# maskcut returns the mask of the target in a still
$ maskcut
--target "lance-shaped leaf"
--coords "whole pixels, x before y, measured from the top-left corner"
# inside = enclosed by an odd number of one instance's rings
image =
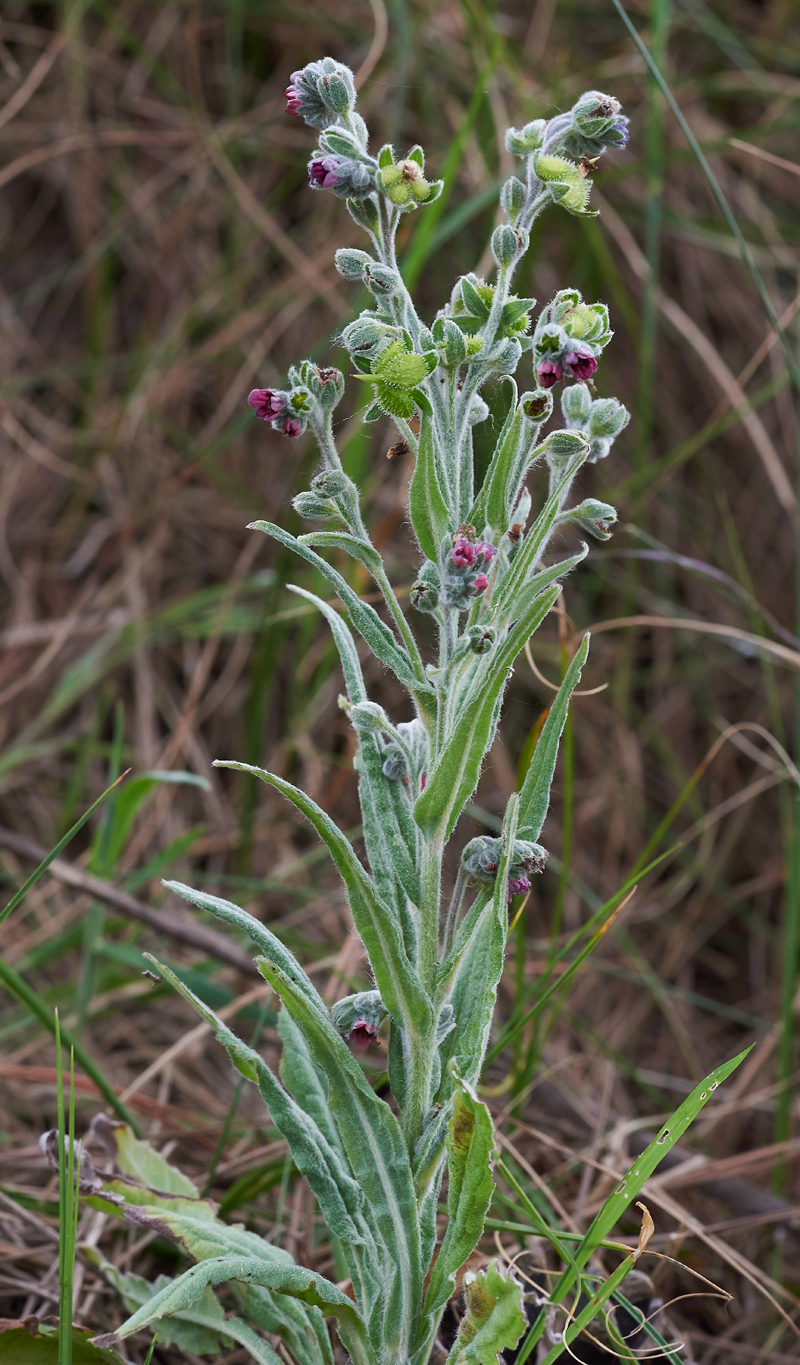
[[[439,479],[436,463],[436,455],[432,420],[423,416],[419,439],[418,453],[409,491],[409,508],[412,525],[421,549],[429,560],[436,561],[443,537],[454,529]]]
[[[356,1365],[376,1365],[362,1320],[353,1302],[329,1281],[311,1271],[295,1265],[269,1263],[246,1257],[220,1257],[194,1266],[169,1283],[140,1308],[113,1334],[96,1340],[98,1345],[110,1345],[141,1330],[155,1320],[189,1308],[201,1298],[207,1288],[228,1282],[257,1285],[301,1299],[305,1303],[318,1307],[325,1315],[336,1317],[340,1334]]]
[[[198,890],[176,881],[163,880],[162,885],[197,907],[209,912],[221,920],[235,925],[247,934],[260,951],[272,959],[298,983],[316,1009],[327,1015],[327,1008],[312,982],[289,949],[260,921],[243,909],[226,900]]]
[[[586,634],[569,665],[555,699],[552,703],[540,735],[520,792],[519,834],[522,838],[534,841],[538,839],[547,813],[560,740],[566,721],[572,694],[579,682],[588,653],[590,637]]]
[[[264,521],[256,521],[248,529],[262,530],[303,557],[331,582],[340,598],[347,608],[354,625],[366,641],[378,659],[393,671],[400,682],[423,704],[427,696],[429,709],[434,702],[435,696],[433,689],[415,670],[412,661],[391,630],[386,626],[372,606],[362,601],[345,580],[324,558],[278,526]]]
[[[382,569],[382,560],[377,550],[369,543],[345,532],[319,530],[306,533],[298,538],[298,544],[331,549],[341,549],[363,565],[373,576]]]
[[[512,1274],[504,1272],[497,1261],[493,1261],[485,1269],[465,1276],[464,1289],[466,1311],[448,1359],[448,1365],[496,1365],[501,1352],[515,1348],[526,1327],[522,1309],[522,1286]]]
[[[519,798],[515,795],[510,798],[506,809],[503,832],[503,848],[492,897],[472,921],[472,931],[462,949],[459,963],[451,988],[450,999],[454,1011],[456,1026],[452,1033],[452,1055],[459,1073],[472,1086],[478,1082],[488,1041],[498,986],[503,971],[508,925],[508,878],[518,826]],[[437,1099],[441,1102],[447,1096],[444,1085]]]
[[[545,504],[531,529],[526,535],[510,568],[493,593],[492,608],[500,617],[513,611],[518,592],[534,569],[547,542],[561,508],[561,503],[577,472],[588,457],[589,444],[577,433],[555,432],[552,437],[574,436],[578,449],[567,462],[563,475]],[[551,439],[549,436],[543,444],[545,448]]]
[[[486,752],[494,737],[497,720],[497,711],[509,671],[517,655],[560,595],[560,586],[553,586],[540,595],[489,656],[484,668],[477,672],[469,691],[459,709],[458,718],[429,776],[426,788],[415,804],[414,816],[421,829],[431,838],[438,835],[448,838],[462,810],[475,788]]]
[[[435,1313],[446,1303],[452,1293],[456,1274],[475,1248],[483,1232],[485,1219],[492,1198],[494,1187],[491,1170],[491,1158],[494,1151],[494,1131],[489,1111],[472,1088],[459,1077],[456,1067],[450,1064],[454,1082],[451,1114],[447,1140],[449,1184],[448,1189],[448,1225],[439,1253],[432,1270],[423,1313]]]
[[[334,1150],[341,1153],[341,1142],[329,1111],[327,1078],[320,1074],[315,1067],[305,1038],[286,1009],[282,1008],[278,1013],[277,1031],[283,1044],[283,1055],[280,1065],[280,1076],[286,1089],[291,1093],[305,1113],[313,1119]]]
[[[431,1006],[417,974],[408,959],[398,924],[389,907],[380,900],[376,888],[355,854],[349,842],[327,814],[299,788],[279,777],[255,766],[231,761],[217,761],[214,765],[254,774],[287,797],[309,819],[328,848],[346,887],[355,926],[365,945],[380,993],[388,1011],[411,1032],[429,1027]]]
[[[422,1278],[417,1207],[409,1159],[398,1122],[389,1106],[375,1094],[347,1046],[329,1020],[320,1018],[290,980],[269,961],[259,960],[260,969],[279,995],[306,1038],[317,1065],[326,1071],[330,1081],[329,1103],[352,1171],[364,1192],[385,1248],[384,1273],[395,1271],[381,1311],[385,1317],[384,1332],[397,1328],[393,1341],[384,1336],[385,1345],[397,1351],[399,1360],[417,1321],[421,1297]]]
[[[382,759],[376,738],[363,734],[360,738],[358,768],[361,779],[359,786],[365,841],[370,864],[378,886],[383,896],[395,897],[398,879],[405,892],[416,905],[419,895],[416,869],[398,824],[396,803],[390,785],[382,772]],[[345,622],[331,605],[304,589],[289,584],[291,590],[317,606],[329,623],[339,655],[349,699],[355,705],[368,699],[359,661],[352,636]]]
[[[372,1239],[366,1229],[365,1217],[368,1213],[361,1189],[349,1172],[341,1155],[329,1142],[314,1120],[280,1084],[263,1058],[241,1040],[167,968],[151,957],[159,972],[197,1011],[214,1030],[240,1073],[257,1084],[269,1108],[273,1122],[286,1139],[296,1164],[308,1182],[332,1231],[350,1245],[364,1244],[369,1248]],[[254,1243],[246,1247],[223,1246],[226,1238],[234,1238],[243,1231],[249,1239],[255,1235],[223,1224],[211,1228],[206,1218],[200,1227],[193,1219],[194,1209],[173,1214],[161,1206],[146,1216],[149,1222],[158,1221],[198,1259],[211,1255],[227,1254],[236,1248],[240,1254],[255,1255]],[[275,1249],[263,1242],[264,1255],[274,1256]],[[303,994],[309,1010],[314,1009]]]
[[[264,1365],[280,1365],[280,1357],[253,1330],[236,1318],[228,1319],[221,1305],[210,1287],[190,1306],[152,1324],[160,1344],[203,1355],[214,1355],[237,1342],[246,1346],[252,1358]],[[120,1295],[128,1312],[137,1311],[173,1282],[166,1276],[159,1276],[153,1283],[134,1273],[122,1273],[94,1247],[86,1246],[82,1249],[87,1258]],[[319,1351],[314,1362],[313,1343],[309,1355],[309,1365],[323,1365]]]
[[[506,501],[508,481],[516,460],[522,438],[524,422],[522,411],[517,402],[517,386],[512,376],[505,376],[504,382],[509,391],[510,403],[507,415],[496,444],[491,461],[479,494],[466,520],[480,531],[488,524],[494,536],[506,530]]]
[[[520,588],[510,613],[510,619],[515,620],[524,614],[530,604],[542,592],[553,583],[561,580],[586,558],[589,548],[587,544],[583,543],[580,550],[575,554],[553,564],[537,572]]]

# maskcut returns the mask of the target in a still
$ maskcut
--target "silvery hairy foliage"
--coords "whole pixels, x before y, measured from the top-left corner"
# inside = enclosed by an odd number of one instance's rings
[[[266,521],[253,524],[316,568],[346,610],[295,586],[325,617],[338,648],[346,693],[341,702],[357,735],[357,767],[367,867],[325,811],[284,778],[234,761],[219,765],[258,775],[311,821],[341,875],[375,986],[328,1007],[299,963],[268,927],[228,901],[168,882],[184,899],[250,935],[261,971],[280,999],[281,1078],[164,967],[158,969],[209,1020],[238,1070],[257,1085],[330,1230],[347,1283],[334,1284],[246,1230],[226,1228],[210,1211],[190,1236],[174,1207],[153,1214],[198,1260],[187,1273],[141,1297],[120,1336],[158,1320],[220,1310],[212,1287],[224,1283],[236,1294],[253,1358],[276,1362],[275,1353],[246,1323],[280,1335],[300,1365],[323,1365],[333,1359],[323,1319],[334,1318],[338,1337],[355,1365],[421,1365],[444,1354],[436,1335],[456,1278],[481,1237],[492,1193],[493,1128],[477,1091],[505,954],[509,903],[546,863],[540,839],[563,725],[589,646],[584,639],[565,675],[520,790],[508,801],[501,837],[472,839],[461,852],[453,893],[443,895],[443,858],[497,731],[504,691],[517,656],[559,598],[561,580],[585,557],[587,546],[559,561],[549,554],[554,533],[567,522],[606,540],[616,511],[595,499],[571,503],[572,485],[583,464],[604,458],[629,416],[616,399],[594,397],[593,375],[611,334],[606,308],[565,287],[534,316],[535,300],[511,292],[535,220],[549,205],[579,216],[589,212],[590,170],[607,146],[625,146],[628,128],[617,101],[594,90],[584,94],[569,112],[507,131],[507,145],[520,164],[499,195],[505,220],[492,231],[493,278],[464,274],[431,324],[421,320],[398,267],[394,240],[403,216],[435,202],[443,183],[428,178],[421,146],[400,158],[389,145],[372,156],[349,70],[328,57],[292,75],[287,107],[319,132],[309,167],[311,188],[339,194],[366,235],[365,248],[337,251],[339,273],[369,290],[374,303],[346,326],[338,339],[365,394],[364,421],[393,418],[400,445],[416,457],[408,501],[416,574],[406,617],[362,518],[358,489],[344,471],[336,446],[332,419],[346,387],[342,372],[305,362],[290,370],[286,389],[256,389],[248,399],[257,416],[291,439],[310,429],[320,450],[320,470],[293,505],[314,527],[298,537]],[[449,1358],[453,1365],[490,1364],[523,1333],[522,1284],[494,1263],[465,1279],[466,1308]],[[401,720],[367,696],[355,634],[404,688],[410,705]],[[490,413],[482,393],[489,384],[503,386],[507,413],[484,479],[476,484],[472,432]],[[386,607],[380,612],[357,594],[324,554],[342,549],[368,570]],[[377,1096],[351,1047],[386,1047],[391,1099]],[[426,663],[410,623],[421,614],[431,616],[438,634],[438,655]],[[547,496],[535,512],[526,480],[534,465],[547,468]],[[447,1218],[437,1226],[437,1208],[446,1178]],[[518,368],[529,386],[518,393]]]

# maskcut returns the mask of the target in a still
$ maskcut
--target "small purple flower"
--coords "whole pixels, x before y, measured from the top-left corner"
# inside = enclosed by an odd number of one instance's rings
[[[477,547],[470,541],[464,537],[460,537],[455,541],[451,557],[451,561],[454,567],[459,568],[468,568],[474,565],[476,558],[476,553]]]
[[[543,360],[538,366],[537,373],[539,384],[543,389],[548,389],[552,387],[563,378],[563,371],[559,362]]]
[[[371,1044],[375,1038],[377,1033],[376,1025],[362,1018],[355,1021],[349,1033],[349,1041],[362,1050],[366,1050]]]
[[[528,893],[531,889],[531,882],[527,876],[517,877],[509,877],[508,884],[508,899],[510,903],[514,896]]]
[[[302,71],[294,71],[290,77],[290,82],[285,92],[286,98],[286,112],[299,115],[302,115],[302,106],[300,92],[295,82],[303,75]]]
[[[283,423],[282,430],[284,434],[290,437],[298,437],[302,432],[303,428],[301,422],[293,418],[286,418]]]
[[[277,419],[285,409],[285,396],[279,392],[269,389],[255,389],[250,392],[247,400],[248,404],[254,409],[256,417],[264,421]]]
[[[567,352],[564,357],[564,365],[569,375],[578,380],[584,381],[590,379],[598,367],[596,358],[588,353]]]
[[[332,188],[337,184],[339,164],[338,159],[333,156],[321,156],[310,161],[308,169],[312,186],[322,188]]]

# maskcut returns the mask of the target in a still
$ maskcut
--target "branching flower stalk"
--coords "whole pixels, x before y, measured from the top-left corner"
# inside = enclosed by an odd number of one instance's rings
[[[169,882],[186,900],[247,932],[259,950],[258,967],[280,998],[281,1080],[164,967],[158,969],[212,1023],[239,1070],[257,1084],[347,1263],[346,1293],[257,1238],[268,1251],[206,1258],[140,1308],[120,1331],[124,1336],[225,1281],[246,1301],[249,1318],[267,1331],[288,1296],[310,1331],[299,1365],[323,1365],[331,1359],[321,1315],[332,1317],[354,1365],[428,1365],[455,1277],[479,1241],[492,1194],[493,1123],[477,1092],[505,952],[509,904],[547,860],[539,841],[568,705],[586,658],[588,639],[581,643],[553,703],[521,789],[508,801],[501,838],[475,838],[462,850],[455,889],[443,896],[443,858],[497,731],[503,695],[515,659],[558,599],[561,581],[585,556],[587,547],[555,563],[546,557],[555,531],[569,521],[604,541],[617,513],[593,498],[571,507],[571,488],[582,465],[603,458],[630,416],[617,400],[595,398],[592,377],[611,334],[606,307],[565,288],[531,322],[535,301],[511,292],[534,222],[549,204],[578,215],[588,214],[592,167],[608,146],[625,146],[628,126],[615,99],[587,91],[568,113],[507,130],[507,145],[523,165],[499,195],[506,220],[492,232],[493,283],[467,273],[430,326],[420,317],[398,267],[395,240],[403,216],[435,202],[443,182],[428,179],[421,146],[399,159],[390,145],[371,156],[350,71],[328,57],[292,75],[286,107],[320,132],[309,166],[311,188],[339,194],[367,235],[369,250],[337,250],[337,270],[372,293],[375,304],[346,326],[338,339],[368,396],[365,422],[391,417],[415,458],[408,515],[422,557],[410,596],[414,612],[432,616],[438,632],[438,657],[426,663],[363,521],[357,488],[344,471],[334,440],[333,415],[345,392],[344,374],[306,361],[290,370],[285,390],[257,389],[248,398],[256,416],[293,439],[310,427],[319,446],[321,469],[293,504],[302,517],[323,525],[296,538],[275,524],[253,523],[316,568],[342,601],[350,623],[326,601],[299,587],[292,588],[322,611],[335,637],[347,692],[341,701],[358,738],[357,766],[368,870],[326,812],[282,777],[230,760],[218,765],[256,775],[296,805],[325,841],[346,888],[353,920],[369,961],[375,987],[327,1007],[303,969],[270,929],[228,901]],[[467,1309],[449,1360],[490,1364],[523,1333],[521,1283],[496,1265],[466,1280]],[[408,693],[413,718],[397,722],[367,696],[353,629]],[[507,411],[486,475],[476,487],[471,433],[490,413],[481,391],[490,383],[503,385]],[[368,570],[385,602],[386,618],[359,597],[323,555],[342,549]],[[388,1038],[389,1101],[376,1096],[349,1044],[368,1048],[380,1033]],[[537,463],[550,471],[547,499],[534,518],[526,478]],[[437,1206],[446,1173],[449,1220],[438,1238]],[[543,435],[560,382],[562,423]],[[532,387],[519,395],[513,375],[532,362]]]

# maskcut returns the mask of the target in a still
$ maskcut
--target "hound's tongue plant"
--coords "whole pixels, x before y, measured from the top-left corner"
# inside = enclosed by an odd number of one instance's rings
[[[255,389],[248,400],[256,416],[291,438],[310,427],[322,460],[311,487],[294,500],[300,515],[324,525],[296,538],[275,524],[253,523],[316,568],[344,604],[349,622],[329,602],[294,587],[326,617],[339,652],[346,693],[341,702],[355,731],[366,867],[324,809],[282,777],[230,760],[218,765],[257,775],[311,821],[341,875],[376,988],[327,1006],[300,965],[266,926],[229,902],[170,882],[186,900],[247,932],[259,950],[258,966],[280,1000],[281,1080],[165,967],[158,968],[213,1026],[238,1070],[258,1086],[340,1250],[349,1279],[343,1290],[253,1234],[227,1227],[190,1194],[137,1197],[133,1219],[168,1229],[200,1263],[166,1286],[127,1301],[141,1304],[119,1336],[175,1313],[246,1345],[256,1359],[276,1363],[273,1349],[242,1320],[280,1336],[299,1365],[322,1365],[333,1360],[322,1316],[334,1318],[341,1342],[357,1365],[423,1365],[444,1351],[436,1335],[456,1277],[480,1239],[492,1193],[493,1121],[477,1093],[504,958],[510,902],[544,866],[547,852],[539,845],[561,733],[589,646],[585,638],[565,675],[520,790],[507,803],[501,837],[472,839],[463,850],[452,894],[444,896],[442,858],[497,732],[504,690],[515,659],[559,598],[561,579],[586,555],[587,545],[559,562],[546,557],[554,531],[568,521],[605,540],[616,511],[594,500],[569,507],[571,486],[584,463],[604,457],[629,416],[616,399],[594,399],[592,379],[610,335],[606,308],[564,288],[531,324],[534,301],[511,292],[534,220],[551,204],[578,216],[589,212],[590,168],[608,145],[625,146],[628,127],[616,100],[592,90],[570,112],[508,131],[506,143],[522,164],[500,193],[506,221],[492,232],[493,280],[465,274],[431,325],[420,318],[397,263],[394,240],[403,214],[424,210],[441,192],[443,182],[428,178],[420,146],[399,157],[389,145],[370,155],[351,72],[328,57],[291,76],[286,108],[320,131],[309,169],[312,189],[347,195],[348,210],[369,238],[369,249],[336,252],[340,274],[367,286],[375,304],[344,328],[339,340],[367,394],[365,422],[390,415],[416,460],[408,502],[416,570],[411,609],[435,619],[438,657],[427,664],[362,519],[358,489],[344,471],[334,440],[333,414],[344,393],[344,376],[306,361],[290,370],[285,390]],[[450,1358],[454,1365],[493,1365],[498,1352],[517,1343],[524,1329],[522,1282],[494,1263],[466,1280],[466,1309]],[[397,723],[367,695],[353,630],[407,692],[414,718]],[[686,1117],[618,1190],[613,1218],[570,1255],[563,1293],[684,1127]],[[508,410],[484,479],[476,486],[471,433],[489,414],[481,391],[491,382],[503,384]],[[386,605],[385,615],[360,597],[320,551],[343,550],[367,569]],[[386,1040],[391,1097],[376,1096],[354,1051]],[[534,518],[526,478],[536,463],[549,471],[548,495]],[[244,1317],[224,1320],[211,1286],[229,1283]],[[559,384],[564,425],[543,435]],[[445,1176],[449,1218],[437,1234],[437,1209]],[[533,387],[519,395],[513,375],[521,365]],[[570,1329],[546,1360],[567,1349]]]

